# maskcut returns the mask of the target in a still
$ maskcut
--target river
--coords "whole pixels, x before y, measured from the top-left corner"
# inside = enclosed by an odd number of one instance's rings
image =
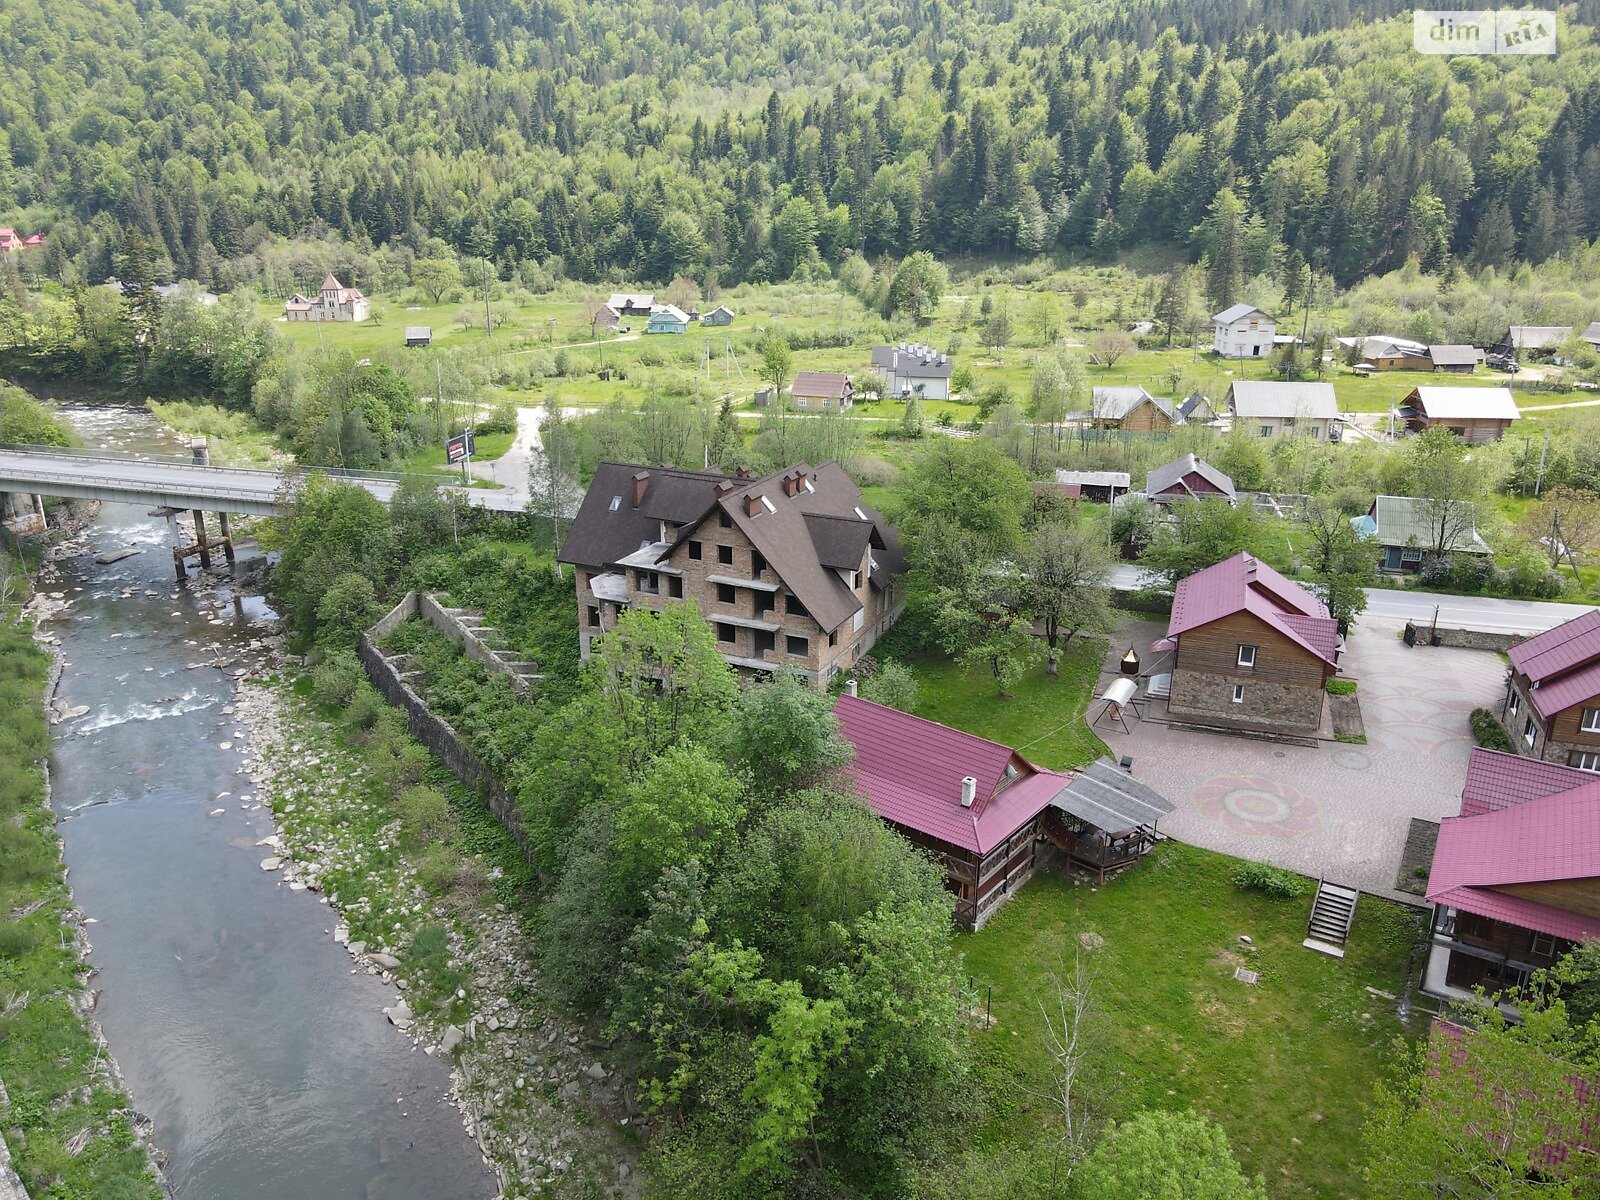
[[[88,713],[55,726],[53,795],[76,901],[88,919],[100,1021],[139,1111],[148,1114],[179,1200],[467,1200],[494,1194],[494,1181],[450,1102],[448,1066],[418,1050],[380,1014],[394,993],[354,964],[332,935],[337,916],[317,893],[293,890],[260,865],[273,824],[241,766],[248,733],[229,713],[234,683],[219,661],[243,665],[272,615],[258,596],[234,595],[228,586],[176,587],[164,520],[132,505],[106,505],[84,539],[90,553],[66,559],[48,590],[63,592],[70,607],[44,626],[59,637],[66,665],[57,696]],[[86,444],[108,449],[172,453],[179,449],[149,415],[129,410],[65,408]],[[143,552],[110,565],[95,565],[95,552],[138,546]]]

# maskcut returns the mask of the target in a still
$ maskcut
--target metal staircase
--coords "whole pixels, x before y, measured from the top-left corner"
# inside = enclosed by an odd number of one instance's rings
[[[1308,923],[1307,936],[1301,944],[1305,947],[1335,958],[1343,958],[1359,895],[1359,891],[1319,878],[1318,888]]]

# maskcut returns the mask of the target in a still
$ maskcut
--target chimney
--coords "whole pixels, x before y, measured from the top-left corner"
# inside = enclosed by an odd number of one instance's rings
[[[744,499],[744,508],[747,517],[754,517],[763,507],[761,499],[759,495],[753,493],[747,495]]]
[[[726,496],[734,490],[736,485],[730,481],[723,481],[716,484],[714,490],[714,494],[715,498],[720,499]]]
[[[799,472],[784,475],[782,482],[784,494],[789,497],[794,497],[799,489]]]
[[[850,678],[845,682],[844,689],[846,695],[853,697],[858,696],[858,685],[856,679]]]
[[[962,779],[961,805],[965,808],[971,808],[975,802],[977,782],[976,777],[968,776]]]
[[[649,471],[639,471],[632,478],[632,505],[635,509],[641,506],[649,483],[650,475]]]

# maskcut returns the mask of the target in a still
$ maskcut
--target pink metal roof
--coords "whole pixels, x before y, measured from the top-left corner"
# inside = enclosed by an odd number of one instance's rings
[[[1169,638],[1240,612],[1249,612],[1279,630],[1308,651],[1331,664],[1336,664],[1337,626],[1320,600],[1244,551],[1181,580],[1176,588],[1168,633]]]
[[[1600,878],[1600,779],[1592,778],[1575,788],[1474,815],[1446,818],[1441,825],[1427,890],[1428,900],[1571,940],[1600,935],[1600,919],[1499,892],[1494,889],[1519,884]]]
[[[1573,768],[1509,753],[1474,747],[1471,753],[1464,787],[1460,817],[1470,817],[1583,786],[1595,779],[1594,775]]]
[[[854,769],[858,788],[881,818],[983,856],[1040,813],[1071,782],[1071,775],[1038,769],[1004,745],[851,696],[841,694],[835,708],[844,735],[856,748]],[[977,779],[976,800],[971,808],[961,807],[961,780],[967,775]],[[1015,757],[1020,763],[1020,776],[997,793],[1007,766]]]
[[[1533,685],[1532,698],[1539,711],[1547,717],[1600,693],[1600,609],[1595,609],[1512,647],[1508,655],[1515,669],[1527,676]]]

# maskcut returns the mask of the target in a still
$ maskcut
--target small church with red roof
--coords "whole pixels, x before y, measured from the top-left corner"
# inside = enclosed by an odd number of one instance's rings
[[[1174,719],[1265,732],[1312,733],[1321,725],[1326,682],[1336,671],[1344,639],[1322,601],[1248,553],[1241,553],[1183,579],[1177,584],[1165,646],[1174,653],[1168,710]]]

